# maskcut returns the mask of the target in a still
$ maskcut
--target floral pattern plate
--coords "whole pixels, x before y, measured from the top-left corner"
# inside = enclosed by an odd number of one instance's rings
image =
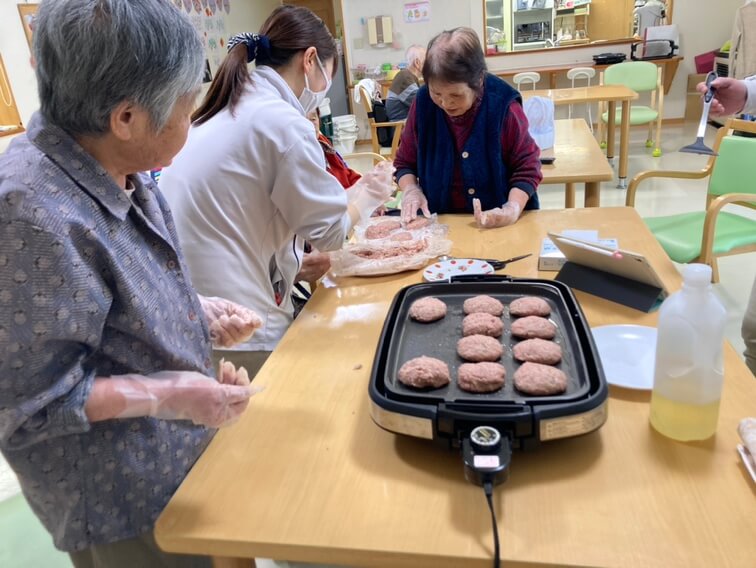
[[[424,280],[428,282],[445,281],[450,279],[455,276],[464,275],[484,275],[493,273],[495,269],[488,263],[478,259],[457,258],[435,263],[429,266],[424,270],[423,275]]]

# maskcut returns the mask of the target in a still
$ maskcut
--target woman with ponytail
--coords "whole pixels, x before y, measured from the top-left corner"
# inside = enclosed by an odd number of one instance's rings
[[[260,367],[293,320],[291,289],[307,259],[301,252],[304,239],[321,251],[340,249],[352,225],[386,201],[391,190],[391,169],[383,167],[365,176],[347,192],[327,170],[323,153],[307,115],[316,109],[327,93],[338,62],[336,44],[324,23],[307,8],[285,5],[275,9],[257,34],[239,34],[228,42],[229,51],[200,107],[195,112],[187,143],[170,168],[164,169],[159,183],[170,204],[195,285],[202,294],[229,298],[250,307],[262,316],[263,326],[252,340],[240,346],[241,351],[225,351],[221,355],[234,362],[243,360],[251,376]],[[247,68],[254,61],[254,71]]]

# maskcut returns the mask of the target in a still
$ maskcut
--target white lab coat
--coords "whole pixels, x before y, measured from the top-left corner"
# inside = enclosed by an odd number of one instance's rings
[[[233,115],[226,108],[202,125],[191,128],[186,144],[170,166],[161,173],[160,186],[171,207],[179,236],[195,287],[203,295],[224,297],[255,310],[263,320],[263,326],[250,341],[235,348],[240,350],[269,351],[274,348],[292,321],[291,289],[301,264],[301,239],[306,239],[322,252],[341,248],[350,227],[345,190],[326,170],[324,156],[311,122],[307,119],[297,98],[280,75],[270,67],[261,66],[252,73],[253,85],[247,88]],[[274,284],[277,280],[282,303],[276,304]],[[300,236],[298,249],[295,234]]]

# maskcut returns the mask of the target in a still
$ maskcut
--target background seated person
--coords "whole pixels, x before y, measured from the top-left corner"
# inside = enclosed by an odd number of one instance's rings
[[[522,107],[519,93],[502,80],[487,72],[483,51],[476,33],[469,27],[443,32],[431,40],[423,69],[425,85],[420,88],[409,113],[395,161],[397,183],[403,191],[402,218],[406,221],[414,219],[419,208],[427,217],[432,213],[474,213],[479,227],[498,227],[514,224],[524,209],[538,209],[539,205],[536,189],[542,178],[538,147],[528,132],[528,123]]]
[[[420,86],[419,80],[422,76],[426,50],[422,46],[412,45],[407,49],[405,58],[408,66],[401,70],[394,78],[389,89],[385,105],[388,119],[392,121],[406,120],[411,105],[414,100]]]

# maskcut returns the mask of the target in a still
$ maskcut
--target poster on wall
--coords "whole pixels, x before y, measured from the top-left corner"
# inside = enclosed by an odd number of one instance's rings
[[[34,19],[35,19],[37,10],[39,5],[26,3],[27,4],[18,4],[18,9],[23,27],[30,49],[32,49],[32,39]]]
[[[407,23],[414,23],[428,21],[430,20],[430,1],[419,2],[405,3],[403,8],[404,20]]]

